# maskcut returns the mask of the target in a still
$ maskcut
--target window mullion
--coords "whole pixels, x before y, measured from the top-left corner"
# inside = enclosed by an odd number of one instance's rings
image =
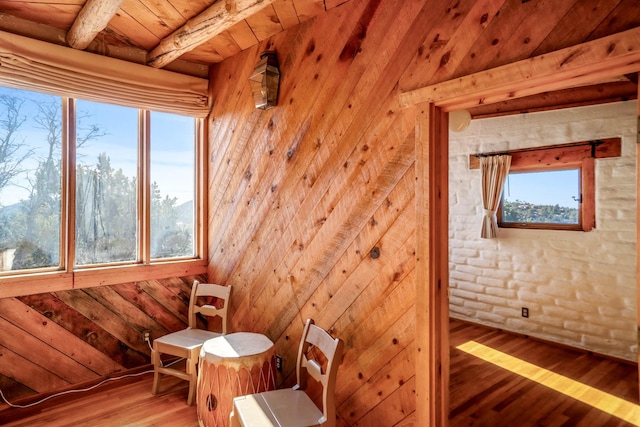
[[[194,177],[195,181],[194,214],[194,240],[195,255],[203,259],[207,259],[208,253],[207,249],[208,217],[208,178],[206,164],[207,155],[205,151],[206,147],[204,135],[208,132],[208,127],[203,119],[196,119],[195,134],[195,160]]]
[[[139,159],[138,166],[138,219],[137,224],[139,232],[138,235],[139,259],[143,264],[150,264],[151,259],[150,236],[150,214],[151,200],[150,163],[150,111],[146,110],[139,110],[139,134],[138,155]]]
[[[61,231],[60,248],[62,268],[66,271],[71,271],[75,266],[75,237],[76,211],[75,207],[76,195],[76,117],[75,100],[71,98],[63,98],[62,103],[62,124],[63,128],[62,137],[62,159],[61,174],[62,178],[61,199]]]

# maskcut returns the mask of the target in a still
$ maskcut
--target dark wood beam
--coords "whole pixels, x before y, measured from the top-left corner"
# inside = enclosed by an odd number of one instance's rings
[[[559,90],[501,102],[473,107],[469,111],[473,119],[495,117],[507,115],[528,113],[608,103],[637,99],[637,84],[630,81],[618,81],[609,83]]]

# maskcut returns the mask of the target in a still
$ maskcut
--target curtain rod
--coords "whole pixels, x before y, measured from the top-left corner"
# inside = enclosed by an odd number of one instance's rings
[[[495,152],[481,153],[477,153],[473,155],[478,158],[485,157],[489,157],[501,155],[509,155],[513,153],[516,153],[532,151],[550,150],[554,149],[571,147],[584,146],[591,146],[592,150],[592,157],[595,157],[595,151],[596,147],[605,143],[605,141],[600,139],[596,140],[586,141],[581,142],[539,147],[534,147],[522,149],[517,149],[505,151]]]

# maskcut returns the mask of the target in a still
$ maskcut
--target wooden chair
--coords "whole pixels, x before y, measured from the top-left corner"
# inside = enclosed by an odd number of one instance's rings
[[[333,338],[324,330],[315,325],[312,319],[308,319],[304,329],[299,348],[296,367],[297,385],[292,388],[271,391],[234,398],[232,411],[229,420],[230,427],[249,426],[262,427],[272,426],[285,427],[297,427],[321,425],[327,427],[336,427],[336,418],[334,394],[337,371],[341,362],[344,343],[338,338]],[[311,376],[321,384],[323,388],[322,398],[323,410],[321,411],[307,394],[307,375]],[[321,351],[326,359],[326,366],[324,373],[318,360],[308,358],[307,354],[316,353],[316,349]]]
[[[197,366],[201,347],[205,341],[227,333],[227,317],[231,287],[214,284],[207,284],[194,281],[190,297],[188,319],[188,328],[158,338],[153,341],[153,346],[151,357],[154,368],[154,379],[151,393],[157,395],[161,374],[173,375],[189,382],[189,388],[187,404],[191,406],[194,400],[197,383]],[[198,313],[210,317],[220,316],[222,320],[222,333],[214,332],[197,328],[196,317]],[[163,366],[161,360],[161,354],[167,354],[186,359],[185,371],[178,369]],[[217,308],[211,305],[197,305],[198,297],[216,297],[224,300],[224,308]]]

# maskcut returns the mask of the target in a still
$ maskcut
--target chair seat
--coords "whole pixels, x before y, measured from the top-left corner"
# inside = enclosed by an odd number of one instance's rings
[[[220,336],[220,333],[198,329],[185,329],[180,331],[174,332],[158,338],[154,341],[160,344],[170,345],[191,350],[196,349],[202,346],[204,341]]]
[[[252,395],[242,396],[234,398],[234,412],[240,419],[243,425],[251,426],[298,427],[315,426],[324,422],[324,415],[303,390],[282,389]]]

